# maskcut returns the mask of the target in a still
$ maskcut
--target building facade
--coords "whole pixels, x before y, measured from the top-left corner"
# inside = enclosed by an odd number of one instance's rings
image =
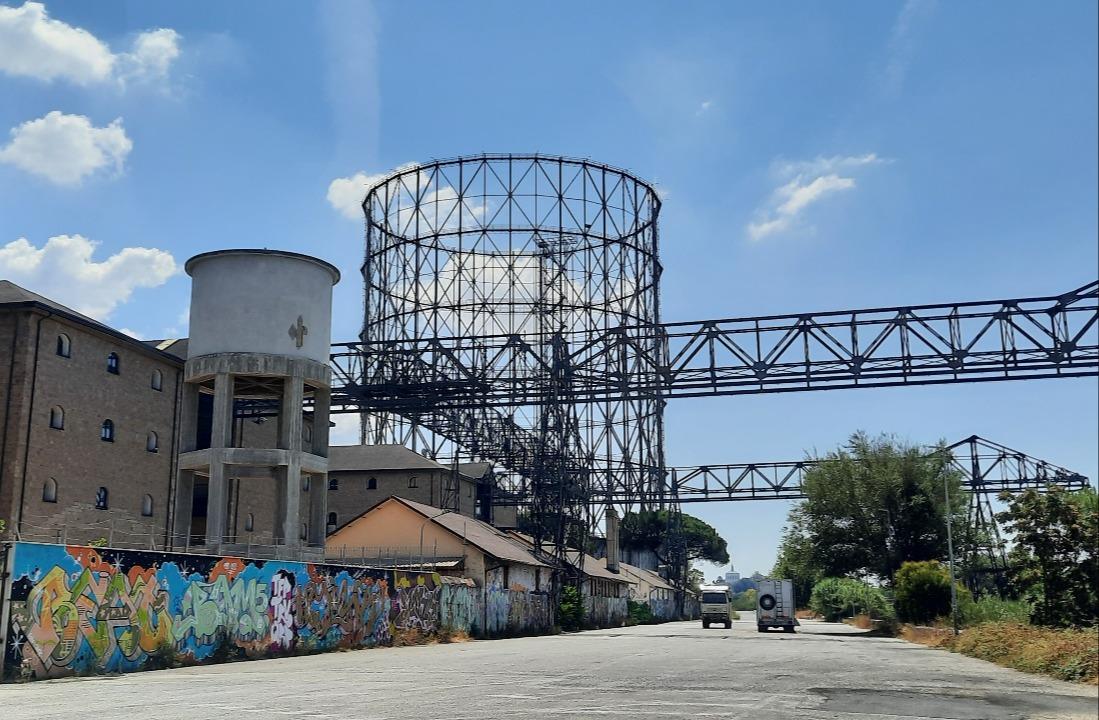
[[[76,543],[111,542],[165,547],[172,509],[170,500],[175,470],[179,396],[183,359],[153,344],[139,341],[64,306],[5,281],[0,281],[0,446],[0,517],[9,532],[30,539]]]

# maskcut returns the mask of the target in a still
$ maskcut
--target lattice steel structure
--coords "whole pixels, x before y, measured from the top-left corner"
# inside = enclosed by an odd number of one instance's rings
[[[553,530],[558,548],[570,527],[600,522],[589,514],[590,497],[618,490],[627,504],[647,500],[655,483],[663,482],[662,401],[651,359],[662,352],[662,341],[650,331],[659,324],[658,198],[652,187],[622,170],[589,161],[533,155],[479,155],[402,168],[369,190],[363,205],[366,221],[364,320],[357,365],[341,373],[350,386],[384,388],[385,395],[416,387],[420,399],[366,414],[361,437],[367,443],[401,443],[434,458],[489,459],[504,463],[537,498],[532,514],[546,519],[566,516]],[[460,408],[439,406],[436,400],[460,394],[468,377],[503,377],[537,390],[537,403],[516,402],[501,410],[482,400]],[[574,403],[577,365],[600,377],[651,390],[582,404]],[[621,350],[610,355],[588,345],[589,339],[625,328]],[[455,336],[463,340],[444,349],[445,360],[402,350]],[[366,406],[361,395],[354,398],[355,409]]]

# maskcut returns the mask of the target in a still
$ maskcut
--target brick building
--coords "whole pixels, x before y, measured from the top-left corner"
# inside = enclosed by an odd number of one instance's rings
[[[164,546],[171,510],[169,499],[175,471],[179,384],[184,360],[171,351],[170,342],[150,345],[7,281],[0,282],[0,520],[29,539],[81,542],[103,540]]]

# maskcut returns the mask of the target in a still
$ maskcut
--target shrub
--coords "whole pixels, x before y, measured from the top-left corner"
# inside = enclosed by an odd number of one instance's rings
[[[897,614],[902,620],[919,623],[925,623],[951,614],[951,595],[949,571],[938,561],[904,562],[894,576],[895,601]],[[957,590],[960,602],[964,590],[960,586]]]
[[[1038,673],[1069,681],[1096,683],[1099,676],[1099,628],[1075,629],[1055,629],[1009,623],[988,623],[966,630],[958,636],[947,641],[945,645],[954,651],[1026,672]]]
[[[990,622],[1008,622],[1022,625],[1028,624],[1032,609],[1030,604],[1021,600],[1005,600],[992,596],[987,596],[977,600],[972,599],[969,594],[959,596],[959,612],[962,625],[967,627]]]
[[[849,578],[825,578],[814,585],[810,599],[810,608],[828,621],[835,622],[848,615],[856,615],[861,611],[872,617],[889,618],[893,616],[892,608],[880,589],[863,582]]]
[[[756,608],[757,590],[751,588],[745,591],[734,595],[732,601],[734,610],[754,611]]]
[[[562,587],[557,614],[558,621],[563,630],[576,631],[582,628],[584,620],[584,610],[582,597],[578,588],[571,586]]]
[[[651,609],[647,603],[627,600],[628,612],[628,617],[627,624],[633,625],[642,624],[650,624],[654,622],[654,618]]]

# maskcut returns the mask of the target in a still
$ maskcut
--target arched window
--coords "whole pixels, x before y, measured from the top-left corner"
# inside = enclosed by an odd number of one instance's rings
[[[149,494],[145,494],[142,499],[141,512],[142,516],[147,517],[151,517],[153,514],[153,497]]]
[[[408,481],[408,488],[418,488],[418,481],[416,476],[411,476]]]
[[[335,530],[337,526],[338,522],[338,516],[336,512],[330,512],[327,516],[327,532],[331,532]]]
[[[146,450],[153,453],[158,452],[158,436],[156,432],[150,431],[147,436]]]
[[[373,490],[377,489],[377,479],[371,476],[367,482],[367,490]]]
[[[107,419],[103,421],[101,428],[101,441],[112,442],[114,441],[115,430],[113,420]]]
[[[154,369],[151,376],[151,388],[157,391],[162,391],[163,373],[158,369]]]
[[[100,486],[96,492],[95,501],[95,508],[101,510],[107,510],[109,507],[109,493],[106,487]]]
[[[246,532],[252,532],[254,528],[254,516],[252,513],[248,513],[245,520],[244,528]]]
[[[57,481],[53,478],[49,478],[43,486],[42,501],[50,503],[57,503]]]
[[[107,372],[114,374],[119,374],[120,368],[120,362],[118,354],[112,351],[107,357],[107,362],[106,366]]]
[[[58,335],[56,345],[56,354],[62,357],[69,358],[71,355],[71,339],[65,334],[63,333]]]
[[[339,490],[339,478],[331,476],[328,479],[328,490]]]
[[[49,422],[49,428],[60,430],[64,428],[64,410],[59,406],[55,406],[50,409]]]

